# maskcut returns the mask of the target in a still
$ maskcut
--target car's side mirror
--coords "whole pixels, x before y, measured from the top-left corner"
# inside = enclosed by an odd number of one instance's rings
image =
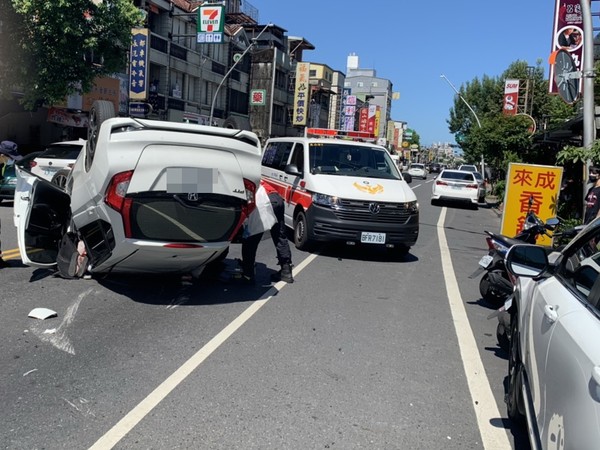
[[[506,266],[509,272],[514,275],[523,277],[534,278],[539,276],[547,269],[549,264],[546,249],[540,246],[532,245],[518,244],[511,247],[507,253],[506,258]]]
[[[285,173],[290,175],[297,176],[302,176],[302,172],[299,171],[298,167],[294,164],[287,164],[284,169]]]
[[[403,172],[402,175],[404,179],[408,184],[412,183],[412,176],[410,174],[406,173]]]

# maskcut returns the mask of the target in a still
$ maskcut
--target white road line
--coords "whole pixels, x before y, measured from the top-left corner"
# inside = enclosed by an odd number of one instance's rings
[[[484,448],[488,450],[504,450],[512,448],[505,429],[491,425],[492,418],[496,420],[501,417],[484,368],[460,293],[453,267],[444,231],[444,224],[447,208],[443,207],[437,225],[438,237],[444,278],[450,307],[466,377],[473,403]]]
[[[267,292],[265,298],[257,300],[252,304],[171,375],[126,415],[104,435],[90,447],[90,450],[106,450],[112,448],[122,439],[148,414],[199,366],[205,360],[238,329],[266,304],[286,283],[281,280]],[[296,275],[319,255],[311,254],[301,262],[298,266],[294,267],[293,275]]]

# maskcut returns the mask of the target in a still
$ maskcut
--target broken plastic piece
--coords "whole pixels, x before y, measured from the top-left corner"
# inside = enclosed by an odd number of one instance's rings
[[[44,320],[51,317],[56,317],[58,313],[54,311],[47,308],[35,308],[30,312],[28,316],[34,318],[42,320]]]

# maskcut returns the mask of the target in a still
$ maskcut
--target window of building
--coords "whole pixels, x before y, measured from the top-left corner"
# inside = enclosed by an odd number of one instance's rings
[[[371,81],[371,86],[374,87],[378,87],[378,83],[377,81],[373,81],[372,83]]]
[[[364,87],[364,83],[361,81],[359,81],[356,83],[357,87]]]
[[[316,77],[317,73],[317,71],[313,69],[310,69],[309,72],[309,76],[312,77]]]

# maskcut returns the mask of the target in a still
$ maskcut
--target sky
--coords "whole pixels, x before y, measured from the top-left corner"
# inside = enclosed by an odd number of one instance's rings
[[[547,78],[555,0],[412,0],[301,0],[248,0],[258,11],[260,24],[272,23],[287,30],[287,36],[302,36],[316,47],[303,52],[304,61],[326,64],[333,69],[346,73],[347,57],[354,52],[359,58],[359,68],[376,70],[377,77],[391,80],[394,92],[400,92],[400,99],[392,101],[392,120],[408,122],[408,127],[419,133],[421,145],[429,146],[435,143],[455,143],[453,135],[449,132],[447,122],[456,94],[441,73],[457,88],[476,78],[481,80],[483,76],[498,77],[515,61],[524,61],[534,67],[540,59]]]

